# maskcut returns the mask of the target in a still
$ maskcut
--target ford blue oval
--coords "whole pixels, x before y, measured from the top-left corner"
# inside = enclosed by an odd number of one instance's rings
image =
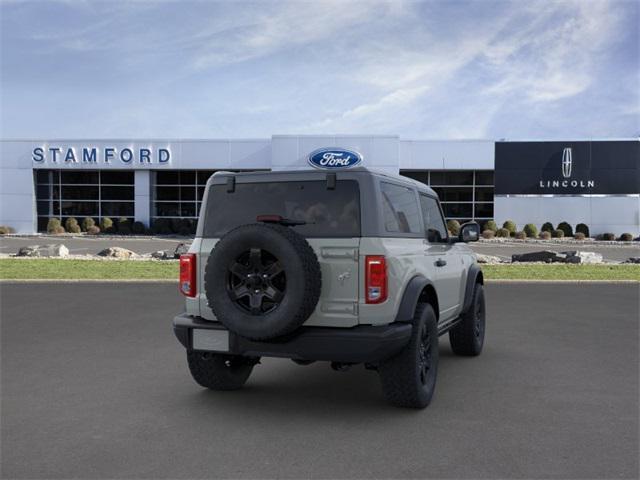
[[[362,162],[362,155],[355,151],[338,148],[323,148],[314,151],[309,154],[308,160],[309,164],[316,168],[323,169],[340,169],[351,168]]]

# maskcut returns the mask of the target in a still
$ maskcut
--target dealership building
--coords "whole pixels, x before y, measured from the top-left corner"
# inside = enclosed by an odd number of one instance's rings
[[[411,140],[395,136],[275,135],[268,139],[156,140],[135,139],[93,140],[0,140],[0,224],[12,227],[19,233],[33,233],[45,230],[48,218],[92,217],[97,221],[104,217],[134,219],[148,225],[161,218],[198,218],[206,179],[215,171],[296,170],[312,168],[308,162],[309,153],[324,147],[349,149],[362,155],[362,166],[408,176],[431,186],[439,194],[446,218],[463,221],[495,219],[499,224],[510,218],[522,229],[523,224],[567,221],[573,225],[586,222],[593,235],[606,232],[640,234],[640,140],[636,139],[525,141],[460,140],[455,141]]]

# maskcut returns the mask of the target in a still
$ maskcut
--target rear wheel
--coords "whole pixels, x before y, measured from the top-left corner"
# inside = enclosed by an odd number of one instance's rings
[[[200,386],[214,390],[235,390],[241,388],[245,383],[258,359],[254,358],[231,355],[215,354],[207,352],[193,351],[188,351],[187,356],[189,368],[193,378]]]
[[[382,384],[383,392],[387,400],[393,405],[401,407],[418,408],[425,408],[430,402],[435,389],[439,356],[437,322],[433,308],[428,304],[419,304],[414,315],[413,330],[409,343],[398,355],[380,364],[378,369]]]
[[[476,356],[480,354],[483,347],[485,331],[485,302],[483,286],[482,284],[477,283],[474,290],[472,303],[468,311],[463,314],[462,319],[449,333],[450,344],[452,349],[455,354],[465,356]]]

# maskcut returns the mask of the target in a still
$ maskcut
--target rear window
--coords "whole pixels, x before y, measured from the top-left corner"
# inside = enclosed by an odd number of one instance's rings
[[[215,238],[220,237],[232,229],[243,224],[255,223],[258,215],[279,215],[288,219],[307,222],[307,224],[290,227],[305,237],[360,237],[360,214],[359,187],[356,180],[337,180],[335,189],[329,190],[325,181],[274,182],[266,183],[236,183],[235,192],[227,192],[227,185],[215,185],[211,187],[208,195],[204,231],[204,237]]]

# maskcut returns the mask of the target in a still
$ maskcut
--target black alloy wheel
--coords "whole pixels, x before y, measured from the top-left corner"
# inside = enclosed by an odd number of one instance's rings
[[[227,273],[227,293],[236,306],[244,311],[256,316],[266,314],[276,309],[282,302],[286,289],[286,276],[280,261],[272,254],[264,249],[252,248],[242,253],[229,267]]]

